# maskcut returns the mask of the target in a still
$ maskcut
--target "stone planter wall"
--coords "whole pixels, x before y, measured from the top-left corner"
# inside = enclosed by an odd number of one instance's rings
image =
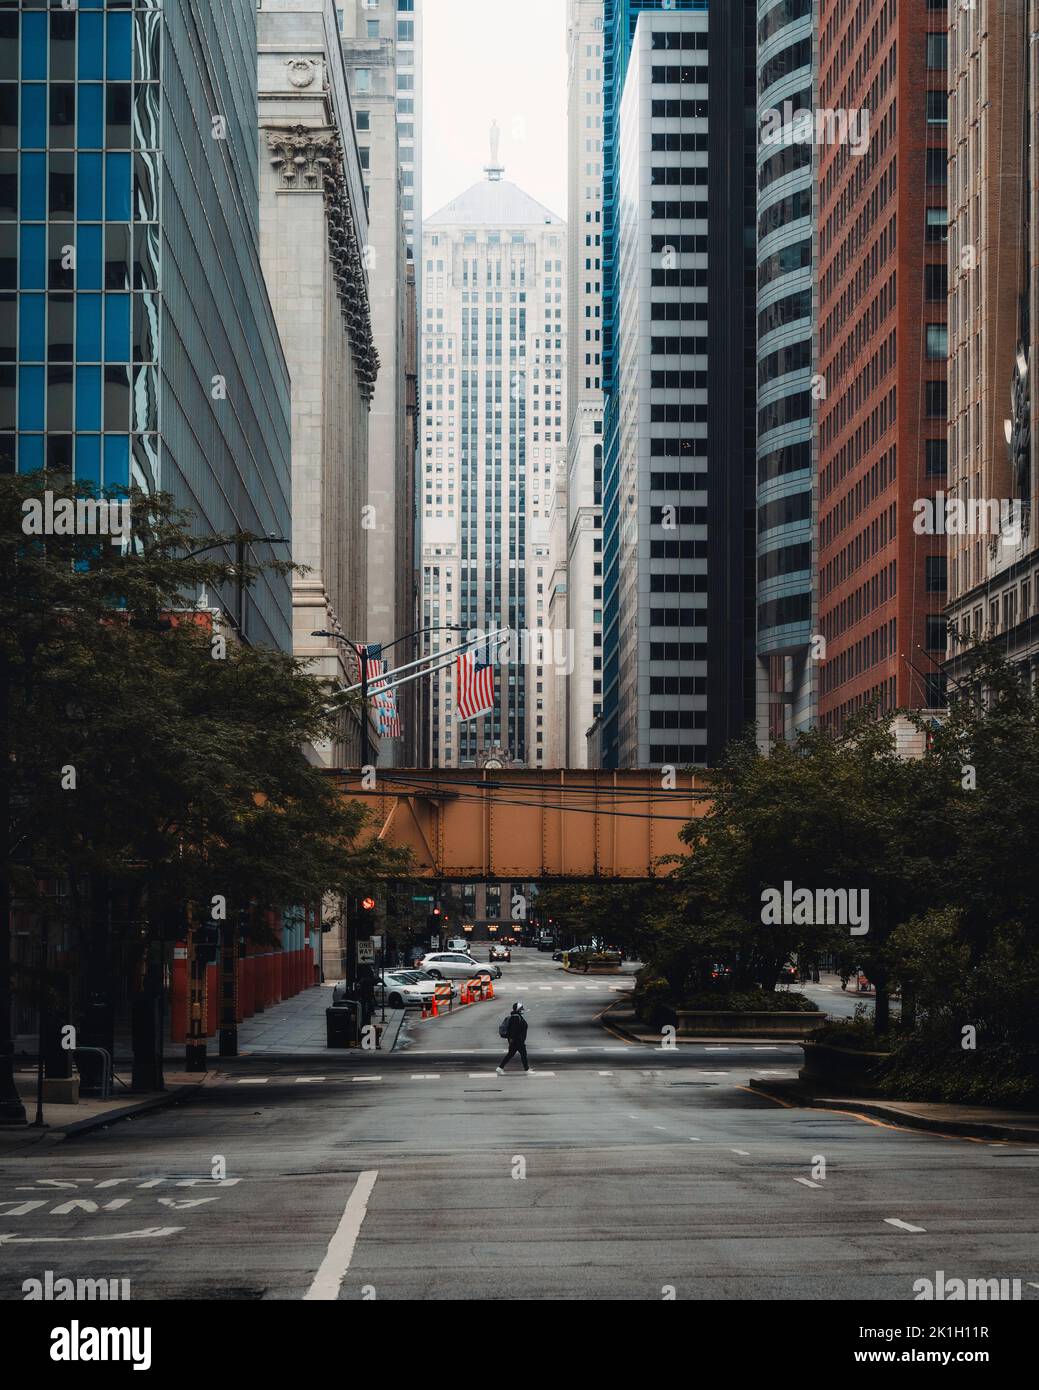
[[[723,1035],[801,1039],[820,1029],[828,1021],[824,1013],[711,1010],[691,1010],[677,1009],[677,1034],[682,1037],[719,1036]]]
[[[890,1054],[846,1049],[822,1042],[805,1042],[803,1048],[805,1063],[799,1074],[801,1080],[870,1093],[878,1089],[875,1083],[876,1072]]]

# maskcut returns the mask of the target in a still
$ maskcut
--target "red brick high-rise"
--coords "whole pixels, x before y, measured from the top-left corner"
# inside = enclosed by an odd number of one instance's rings
[[[938,666],[945,648],[946,536],[914,533],[914,502],[944,487],[947,437],[946,336],[947,120],[946,5],[936,0],[820,0],[819,102],[824,111],[868,112],[869,140],[861,154],[847,141],[822,144],[818,164],[818,303],[819,437],[819,614],[826,647],[819,685],[819,722],[839,729],[853,711],[877,699],[883,709],[944,705]]]

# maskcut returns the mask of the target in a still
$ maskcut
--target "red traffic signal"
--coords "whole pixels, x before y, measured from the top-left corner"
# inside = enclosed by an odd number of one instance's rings
[[[372,911],[376,907],[376,903],[374,899],[370,897],[363,897],[360,906],[363,911]]]

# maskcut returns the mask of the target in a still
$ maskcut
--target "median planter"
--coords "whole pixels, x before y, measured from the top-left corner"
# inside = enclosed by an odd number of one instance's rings
[[[799,1074],[800,1079],[817,1084],[868,1093],[878,1092],[880,1088],[877,1079],[880,1068],[890,1057],[891,1053],[842,1048],[828,1042],[803,1042],[804,1065]]]
[[[603,965],[599,966],[593,965],[586,966],[570,965],[564,964],[564,969],[570,973],[577,973],[583,975],[621,975],[621,969],[619,965]]]
[[[713,1010],[689,1010],[678,1008],[676,1012],[678,1037],[738,1036],[801,1039],[822,1028],[828,1021],[826,1014],[802,1011],[782,1012],[773,1011]]]

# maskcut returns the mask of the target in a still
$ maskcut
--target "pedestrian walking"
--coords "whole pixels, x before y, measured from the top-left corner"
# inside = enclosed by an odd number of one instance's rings
[[[505,1067],[514,1055],[518,1054],[522,1062],[525,1073],[529,1074],[531,1070],[528,1060],[526,1048],[526,1040],[528,1025],[524,1015],[524,1007],[522,1003],[514,1003],[511,1012],[499,1027],[499,1034],[508,1040],[508,1052],[496,1069],[496,1074],[503,1075]]]

